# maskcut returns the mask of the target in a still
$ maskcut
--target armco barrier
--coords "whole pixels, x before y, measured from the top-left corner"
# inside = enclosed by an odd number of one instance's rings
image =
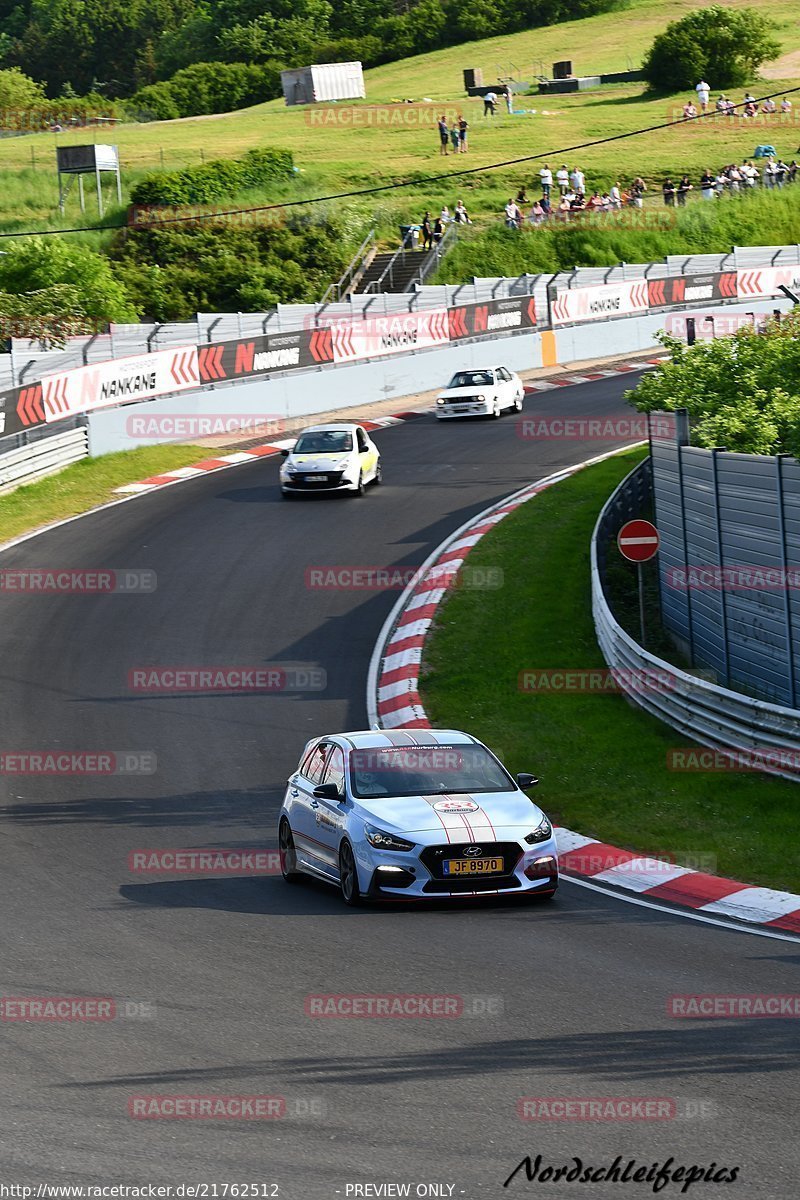
[[[0,456],[0,494],[11,491],[25,483],[29,483],[59,471],[89,455],[88,431],[86,427],[79,427],[13,449]]]
[[[639,465],[619,486],[602,509],[593,533],[591,545],[591,575],[593,615],[598,641],[606,661],[632,702],[662,720],[693,741],[719,751],[757,752],[769,763],[770,772],[800,782],[800,711],[756,700],[698,678],[647,652],[618,624],[611,611],[604,591],[602,566],[605,546],[627,517],[636,514],[642,472],[650,469],[647,463]],[[650,674],[662,679],[664,671],[672,678],[669,689],[634,690],[626,687],[625,680],[640,680]]]

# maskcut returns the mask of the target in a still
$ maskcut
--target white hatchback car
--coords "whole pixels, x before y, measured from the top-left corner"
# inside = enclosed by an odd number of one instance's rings
[[[300,493],[319,492],[346,492],[363,495],[368,483],[381,483],[381,463],[379,450],[360,424],[336,423],[309,427],[301,432],[293,448],[281,451],[285,460],[280,469],[281,493],[286,498]]]
[[[445,390],[438,395],[436,402],[436,417],[442,419],[470,416],[489,416],[498,418],[504,410],[522,411],[524,386],[520,377],[503,366],[491,368],[459,371],[453,377]]]
[[[554,829],[544,812],[524,793],[538,782],[532,774],[512,777],[487,747],[465,732],[414,728],[341,733],[318,737],[308,743],[289,781],[279,816],[279,840],[282,875],[287,882],[295,882],[304,873],[337,885],[346,904],[356,905],[362,897],[398,901],[515,895],[544,899],[552,897],[558,885],[558,854]]]

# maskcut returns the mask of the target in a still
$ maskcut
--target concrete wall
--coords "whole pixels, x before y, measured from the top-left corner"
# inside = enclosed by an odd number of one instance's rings
[[[541,334],[529,333],[495,339],[453,344],[376,361],[320,369],[188,392],[119,408],[100,410],[89,414],[90,455],[96,456],[153,442],[160,439],[141,437],[128,431],[131,418],[142,416],[243,414],[282,419],[359,406],[395,397],[399,400],[419,392],[445,386],[451,375],[458,369],[500,364],[518,372],[542,367]]]

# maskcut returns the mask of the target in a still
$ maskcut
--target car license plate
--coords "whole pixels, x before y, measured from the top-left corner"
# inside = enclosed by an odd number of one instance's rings
[[[443,875],[465,875],[470,874],[481,875],[499,873],[503,872],[504,864],[502,858],[489,858],[485,859],[467,859],[445,860],[443,864]]]
[[[311,481],[315,483],[328,482],[329,479],[328,475],[323,474],[319,474],[311,477]]]
[[[455,411],[458,413],[465,413],[470,412],[471,406],[467,405],[460,405],[455,407]]]

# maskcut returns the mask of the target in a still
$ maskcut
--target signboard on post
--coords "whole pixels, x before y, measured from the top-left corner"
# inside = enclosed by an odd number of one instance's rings
[[[658,553],[660,538],[657,528],[649,521],[642,519],[634,519],[623,525],[617,536],[617,545],[623,557],[637,565],[641,642],[642,646],[646,647],[646,632],[644,590],[642,567],[644,563],[652,559]]]
[[[660,540],[657,528],[649,521],[641,519],[636,519],[626,523],[620,530],[617,537],[617,544],[622,555],[629,561],[636,563],[641,563],[651,560],[658,552]]]

